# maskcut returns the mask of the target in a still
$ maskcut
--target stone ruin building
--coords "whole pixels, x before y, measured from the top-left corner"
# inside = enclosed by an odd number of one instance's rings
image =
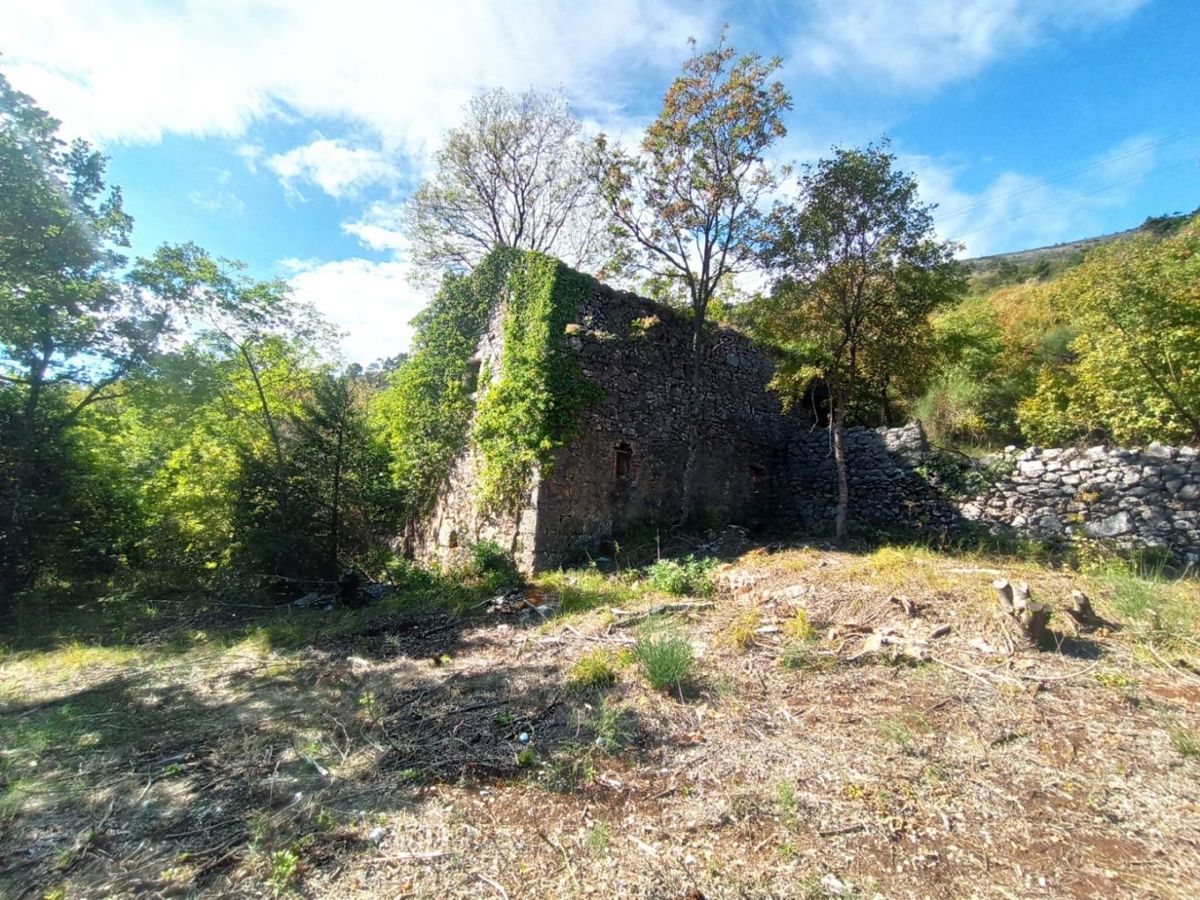
[[[429,514],[409,526],[408,545],[412,554],[427,561],[451,562],[475,541],[489,540],[510,551],[526,573],[557,567],[645,522],[677,522],[681,508],[688,433],[687,415],[692,333],[690,316],[656,302],[595,283],[590,295],[581,301],[560,339],[579,362],[584,376],[602,389],[602,398],[583,409],[577,435],[554,452],[551,464],[536,472],[517,509],[501,516],[483,509],[476,491],[480,460],[470,445],[457,456]],[[1184,561],[1200,559],[1200,461],[1194,448],[1031,450],[1008,457],[1011,473],[975,496],[949,499],[917,471],[929,452],[919,423],[900,429],[848,429],[852,521],[905,525],[945,536],[973,520],[993,528],[1009,528],[1053,541],[1084,535],[1113,542],[1121,549],[1161,547]],[[774,364],[743,333],[716,326],[707,341],[701,375],[699,428],[691,508],[717,521],[778,531],[799,526],[827,526],[833,515],[837,493],[828,431],[802,411],[785,412],[770,385]],[[494,308],[470,365],[471,377],[495,377],[503,354],[503,302]]]

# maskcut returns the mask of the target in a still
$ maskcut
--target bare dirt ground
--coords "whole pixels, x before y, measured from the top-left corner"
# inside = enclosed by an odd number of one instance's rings
[[[628,628],[600,594],[593,610],[555,617],[492,614],[465,618],[437,612],[374,619],[354,633],[283,651],[252,640],[175,657],[143,654],[68,666],[17,653],[0,665],[0,722],[4,751],[0,895],[13,898],[186,897],[914,897],[1193,897],[1200,894],[1200,686],[1191,639],[1168,646],[1138,623],[1122,622],[1101,592],[1093,598],[1110,625],[1079,634],[1061,610],[1079,577],[1043,569],[1019,572],[1054,609],[1052,647],[1013,651],[989,584],[999,570],[951,558],[800,550],[749,554],[724,568],[711,601]],[[648,630],[684,635],[698,656],[694,676],[683,689],[653,690],[629,649]],[[616,683],[585,690],[568,683],[575,662],[588,655],[612,662]]]

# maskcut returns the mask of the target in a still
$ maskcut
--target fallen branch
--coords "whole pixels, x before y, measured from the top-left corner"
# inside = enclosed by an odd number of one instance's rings
[[[616,627],[627,627],[657,615],[669,613],[708,609],[714,606],[713,602],[706,601],[704,602],[688,602],[663,604],[640,611],[628,611],[614,607],[610,609],[611,614],[619,619],[613,623]]]
[[[384,862],[400,864],[426,862],[435,861],[453,855],[450,851],[435,851],[433,852],[415,852],[376,857],[372,858],[369,862]]]
[[[491,878],[480,873],[476,872],[474,876],[493,888],[504,900],[509,900],[508,894],[502,886]]]

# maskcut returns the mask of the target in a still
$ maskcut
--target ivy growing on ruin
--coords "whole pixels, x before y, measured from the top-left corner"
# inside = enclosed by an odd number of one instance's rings
[[[466,446],[474,402],[467,380],[468,367],[497,300],[503,295],[510,271],[520,252],[499,248],[487,256],[468,276],[448,274],[429,306],[416,317],[411,357],[395,374],[375,406],[375,420],[393,453],[392,475],[410,514],[417,515],[429,509],[456,456]]]
[[[549,464],[553,451],[576,434],[580,411],[599,396],[599,389],[584,378],[578,363],[562,345],[562,338],[579,305],[595,288],[595,281],[542,254],[499,247],[491,253],[467,276],[448,275],[428,308],[417,318],[412,357],[395,375],[376,407],[376,422],[393,449],[393,478],[403,493],[410,514],[419,515],[430,508],[455,459],[472,441],[481,458],[480,495],[485,506],[496,511],[515,509],[538,468]],[[477,394],[469,374],[471,360],[498,302],[507,300],[502,325],[504,347],[498,375],[485,365],[479,375]]]
[[[515,261],[508,278],[509,295],[503,323],[504,347],[497,381],[482,392],[473,438],[482,458],[480,489],[483,506],[495,510],[511,511],[517,507],[537,469],[550,465],[553,451],[576,434],[580,413],[585,406],[599,398],[599,388],[584,378],[578,362],[563,345],[563,335],[581,303],[595,290],[595,282],[551,257],[526,251]]]

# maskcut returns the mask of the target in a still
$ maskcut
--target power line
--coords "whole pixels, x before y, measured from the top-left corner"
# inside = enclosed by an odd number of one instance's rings
[[[1048,205],[1024,212],[1003,221],[994,223],[959,234],[957,239],[980,233],[990,231],[1029,216],[1052,209],[1132,183],[1140,181],[1149,175],[1172,170],[1192,163],[1193,159],[1187,159],[1170,165],[1153,169],[1149,172],[1087,192],[1069,197]]]
[[[939,211],[944,217],[951,217],[981,209],[1009,199],[1029,193],[1045,186],[1057,183],[1087,172],[1195,135],[1200,133],[1200,127],[1175,134],[1150,143],[1141,145],[1064,172],[1038,180],[1024,187],[1002,195],[979,201],[951,211]]]

